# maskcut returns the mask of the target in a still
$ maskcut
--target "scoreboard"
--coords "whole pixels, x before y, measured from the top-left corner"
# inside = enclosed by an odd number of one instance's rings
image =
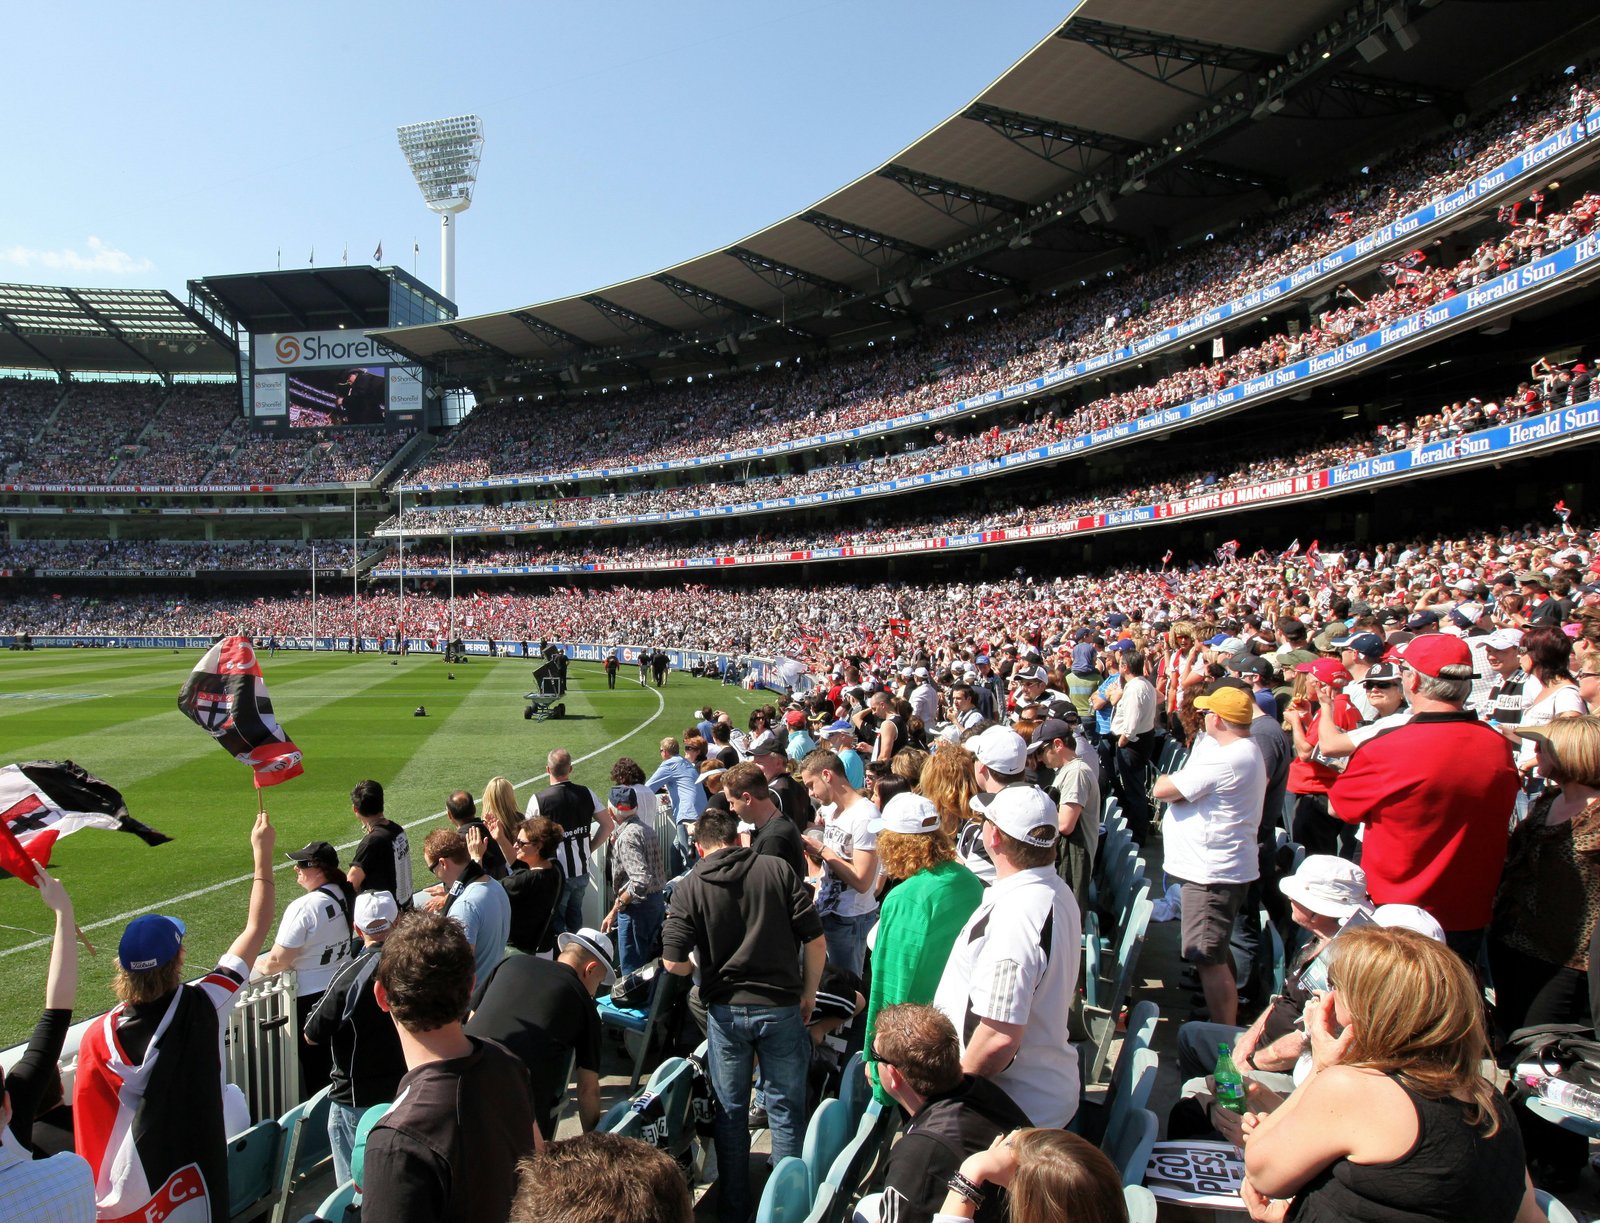
[[[250,349],[251,422],[260,427],[323,428],[354,425],[420,428],[424,423],[425,372],[378,341],[357,331],[337,330],[252,335]]]

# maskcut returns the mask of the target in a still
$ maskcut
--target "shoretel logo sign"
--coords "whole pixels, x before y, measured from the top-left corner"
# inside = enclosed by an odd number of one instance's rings
[[[358,332],[335,330],[319,332],[287,333],[254,337],[255,366],[257,370],[403,363],[406,359],[375,339]]]

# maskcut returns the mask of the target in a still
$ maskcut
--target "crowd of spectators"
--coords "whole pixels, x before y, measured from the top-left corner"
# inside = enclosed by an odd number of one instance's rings
[[[1220,238],[1065,299],[1047,298],[1011,317],[975,319],[916,341],[712,381],[618,396],[619,407],[598,423],[593,413],[553,413],[506,401],[480,406],[457,434],[406,477],[409,482],[434,483],[515,475],[554,475],[629,464],[662,462],[800,439],[936,408],[1015,383],[1149,336],[1277,279],[1471,181],[1583,113],[1592,78],[1586,74],[1527,91],[1474,125],[1408,148],[1295,206]]]
[[[703,482],[598,496],[521,500],[492,505],[478,502],[439,506],[413,506],[384,523],[384,528],[420,533],[456,526],[498,527],[577,522],[756,502],[848,488],[978,463],[1138,419],[1343,345],[1346,341],[1498,275],[1588,232],[1600,210],[1600,195],[1585,194],[1563,213],[1510,222],[1506,233],[1484,240],[1475,251],[1453,266],[1413,269],[1364,301],[1351,294],[1349,304],[1336,306],[1305,331],[1279,333],[1215,362],[1186,366],[1143,386],[1099,397],[1057,417],[1053,413],[1004,429],[998,425],[960,435],[939,433],[930,446],[804,472]],[[1580,364],[1561,373],[1561,403],[1586,401],[1591,389],[1587,367]],[[1422,422],[1391,439],[1403,443],[1433,429],[1437,422]],[[1455,416],[1488,420],[1500,414],[1463,406]],[[1541,392],[1554,399],[1553,369]],[[1527,383],[1517,391],[1523,399],[1537,393]]]
[[[196,486],[209,484],[272,485],[363,482],[372,480],[414,435],[410,432],[359,429],[305,430],[283,439],[256,435],[239,411],[237,388],[231,384],[177,384],[169,390],[154,382],[81,382],[64,389],[51,380],[0,379],[0,473],[16,485]]]
[[[135,570],[156,573],[227,572],[261,570],[308,570],[314,553],[318,569],[349,569],[356,553],[350,540],[288,541],[248,540],[202,541],[150,540],[71,540],[33,539],[13,540],[0,547],[0,568],[81,572],[91,574],[101,571]]]

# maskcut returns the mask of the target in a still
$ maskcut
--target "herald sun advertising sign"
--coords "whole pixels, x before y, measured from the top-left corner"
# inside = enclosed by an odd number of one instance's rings
[[[259,370],[286,370],[346,366],[407,364],[408,359],[369,336],[346,330],[334,330],[260,335],[253,337],[252,350],[254,369]]]

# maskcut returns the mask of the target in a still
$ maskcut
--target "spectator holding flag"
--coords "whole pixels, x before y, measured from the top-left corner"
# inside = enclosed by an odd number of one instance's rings
[[[229,1203],[220,1018],[250,974],[274,915],[273,852],[276,832],[263,811],[252,828],[253,876],[246,926],[212,970],[192,984],[183,985],[185,925],[175,917],[148,913],[131,921],[120,939],[114,987],[119,1004],[83,1035],[74,1086],[75,1147],[94,1171],[98,1211],[102,1218],[134,1216],[166,1217],[180,1204],[202,1196],[209,1202],[209,1218],[224,1217]]]

